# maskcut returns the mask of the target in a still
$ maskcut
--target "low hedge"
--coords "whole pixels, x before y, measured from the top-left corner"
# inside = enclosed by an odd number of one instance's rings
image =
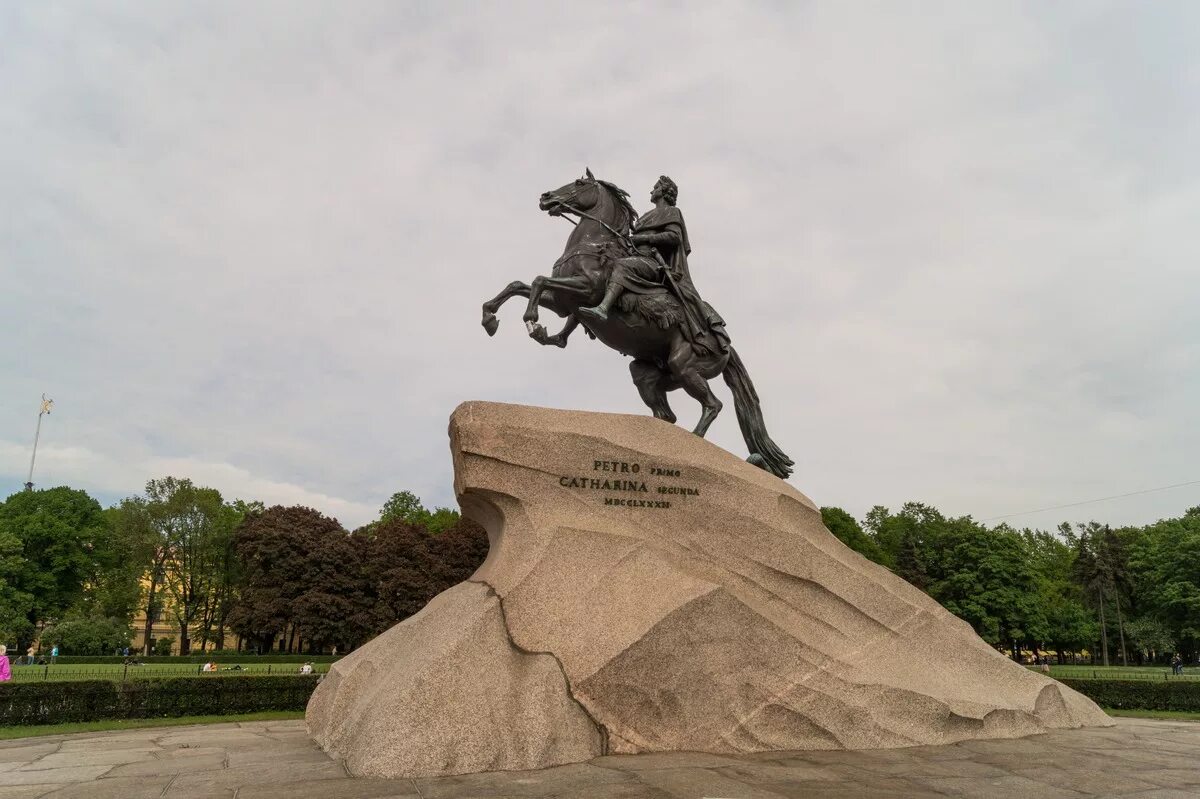
[[[9,683],[0,685],[0,726],[67,723],[125,718],[174,717],[197,715],[223,715],[275,710],[304,710],[319,679],[317,675],[289,676],[249,676],[232,679],[185,677],[125,681],[93,680],[89,681]],[[1200,712],[1200,681],[1065,679],[1059,680],[1106,708]]]
[[[304,710],[319,678],[315,675],[299,676],[251,676],[228,680],[187,677],[118,682],[103,680],[68,682],[7,683],[0,686],[0,726],[66,723],[114,719],[237,714],[276,710]]]
[[[135,659],[145,664],[200,664],[211,661],[217,663],[302,663],[306,662],[319,663],[331,663],[341,658],[328,655],[256,655],[252,653],[237,654],[170,656],[143,656],[131,654],[129,659]],[[55,663],[67,665],[94,664],[122,664],[127,659],[123,656],[57,656]],[[39,655],[49,661],[49,655]]]
[[[1181,711],[1200,712],[1200,681],[1168,680],[1130,680],[1076,679],[1066,678],[1059,681],[1091,699],[1102,707],[1116,709]]]

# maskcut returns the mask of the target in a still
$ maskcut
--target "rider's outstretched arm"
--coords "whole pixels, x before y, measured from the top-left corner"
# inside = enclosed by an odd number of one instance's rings
[[[631,237],[636,244],[644,244],[657,245],[664,244],[672,246],[677,246],[682,242],[682,238],[679,232],[671,226],[663,231],[643,232],[636,233]]]

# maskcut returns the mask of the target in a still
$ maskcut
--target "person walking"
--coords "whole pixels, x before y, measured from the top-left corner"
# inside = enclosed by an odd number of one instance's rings
[[[53,647],[51,651],[50,663],[55,665],[57,657],[59,653],[59,647],[56,643]]]
[[[26,665],[34,665],[36,660],[37,646],[36,644],[31,644],[26,652]]]
[[[7,654],[7,646],[0,644],[0,683],[10,681],[12,677],[9,661]]]

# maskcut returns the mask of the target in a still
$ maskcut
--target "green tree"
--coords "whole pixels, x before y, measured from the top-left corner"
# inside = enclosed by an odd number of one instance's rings
[[[919,502],[909,502],[904,504],[899,513],[893,514],[884,506],[875,506],[869,511],[865,520],[865,527],[883,552],[882,563],[913,583],[924,583],[928,578],[929,565],[926,561],[936,540],[945,526],[945,519],[937,509]]]
[[[1090,646],[1096,638],[1098,628],[1090,610],[1086,607],[1081,590],[1072,580],[1072,569],[1075,558],[1075,537],[1068,526],[1064,537],[1043,531],[1024,530],[1021,534],[1034,571],[1037,577],[1037,601],[1043,612],[1047,626],[1044,639],[1040,643],[1042,648],[1048,647],[1056,651],[1060,663],[1066,662],[1066,653],[1074,654],[1079,650]]]
[[[969,622],[984,639],[995,644],[1008,644],[1015,659],[1019,659],[1020,644],[1032,644],[1044,639],[1048,629],[1044,612],[1039,602],[1039,580],[1022,537],[1016,530],[1003,526],[990,530],[966,517],[947,521],[934,547],[930,549],[931,561],[929,593],[952,612]]]
[[[453,527],[461,515],[453,509],[437,507],[432,511],[427,510],[416,495],[408,491],[401,491],[392,495],[382,507],[379,522],[398,520],[426,529],[432,533],[440,533]]]
[[[19,589],[15,583],[17,575],[25,569],[21,542],[14,534],[0,527],[0,640],[10,641],[32,637],[33,625],[30,619],[33,612],[33,596]]]
[[[1050,631],[1046,613],[1039,600],[1044,590],[1024,536],[1005,526],[990,530],[967,517],[947,518],[933,506],[909,501],[895,515],[882,505],[871,508],[864,525],[883,553],[882,561],[904,579],[927,592],[930,596],[971,625],[985,641],[1008,648],[1017,659],[1021,644],[1037,645]]]
[[[1127,624],[1126,631],[1132,644],[1141,656],[1138,660],[1147,659],[1152,660],[1157,656],[1165,655],[1174,651],[1175,647],[1175,640],[1167,626],[1157,618],[1147,616],[1134,619]]]
[[[1131,582],[1126,544],[1121,532],[1093,521],[1086,525],[1077,525],[1076,554],[1073,576],[1087,600],[1099,612],[1100,644],[1103,665],[1109,665],[1109,613],[1113,614],[1117,623],[1119,651],[1122,664],[1127,665],[1123,606],[1128,607]]]
[[[1189,509],[1182,517],[1162,520],[1142,528],[1129,544],[1129,564],[1131,581],[1137,600],[1139,615],[1154,618],[1163,624],[1176,644],[1190,661],[1194,656],[1200,643],[1200,507]]]
[[[876,542],[882,555],[881,564],[891,568],[895,567],[897,557],[901,548],[901,539],[903,535],[903,530],[898,524],[888,508],[878,505],[872,507],[864,519],[864,526],[872,539]]]
[[[135,496],[124,499],[108,513],[115,536],[129,552],[129,569],[138,574],[140,603],[144,612],[143,643],[143,655],[152,655],[152,628],[162,615],[165,605],[165,591],[166,561],[170,552],[165,540],[165,532],[159,525],[160,513],[147,498]]]
[[[202,649],[211,640],[217,649],[224,649],[229,614],[236,602],[241,576],[240,565],[235,548],[235,531],[248,516],[260,514],[265,510],[262,502],[236,500],[228,506],[228,526],[223,528],[220,540],[215,543],[219,550],[213,588],[206,597],[201,611],[200,632]]]
[[[1076,554],[1072,571],[1073,578],[1082,590],[1086,600],[1098,611],[1100,642],[1103,666],[1109,666],[1106,607],[1108,598],[1113,590],[1108,573],[1097,554],[1094,539],[1099,530],[1080,525],[1080,532],[1076,540]]]
[[[380,512],[380,522],[386,522],[398,520],[415,525],[419,525],[426,511],[419,498],[413,493],[409,491],[401,491],[393,494],[384,504]]]
[[[218,490],[194,485],[190,479],[167,477],[147,482],[144,497],[132,497],[122,502],[113,516],[129,549],[138,554],[139,562],[148,568],[145,640],[148,646],[152,624],[166,608],[179,630],[180,653],[190,653],[193,628],[207,643],[220,599],[224,577],[230,568],[229,555],[233,531],[242,518],[236,506],[225,504]]]
[[[126,620],[114,618],[95,618],[74,617],[65,619],[47,628],[42,637],[44,643],[59,645],[61,654],[85,656],[113,655],[128,646],[132,637],[130,628]]]
[[[1128,554],[1124,539],[1119,532],[1113,530],[1109,525],[1105,525],[1099,541],[1100,547],[1100,561],[1107,572],[1109,583],[1112,587],[1112,599],[1117,621],[1119,649],[1122,665],[1127,666],[1128,662],[1123,611],[1122,606],[1127,604],[1127,598],[1130,588],[1130,578],[1128,564]]]
[[[832,534],[849,547],[876,563],[883,563],[885,559],[884,553],[872,537],[867,534],[853,517],[843,509],[836,507],[821,507],[822,521]]]
[[[73,617],[87,618],[120,619],[128,627],[141,605],[142,595],[141,580],[145,572],[144,562],[136,541],[126,535],[127,530],[122,526],[119,507],[104,510],[107,536],[103,544],[96,547],[92,573],[86,578],[83,594],[70,612]]]
[[[101,506],[84,491],[60,487],[50,489],[20,492],[9,497],[0,507],[0,589],[13,604],[10,610],[0,610],[0,617],[5,617],[20,650],[29,644],[38,627],[59,618],[82,597],[86,580],[95,572],[97,552],[105,547],[109,527]]]

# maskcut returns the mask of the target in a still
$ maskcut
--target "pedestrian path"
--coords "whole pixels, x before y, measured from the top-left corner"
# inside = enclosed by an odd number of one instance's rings
[[[586,763],[529,772],[504,772],[415,780],[356,779],[348,776],[341,764],[320,751],[307,736],[302,721],[268,721],[67,735],[0,742],[0,799],[78,798],[83,799],[306,799],[551,799],[732,799],[932,797],[1137,797],[1141,799],[1182,799],[1200,796],[1200,723],[1119,719],[1117,727],[1055,732],[1023,739],[966,742],[947,746],[852,752],[776,752],[739,756],[680,753],[602,757]]]

